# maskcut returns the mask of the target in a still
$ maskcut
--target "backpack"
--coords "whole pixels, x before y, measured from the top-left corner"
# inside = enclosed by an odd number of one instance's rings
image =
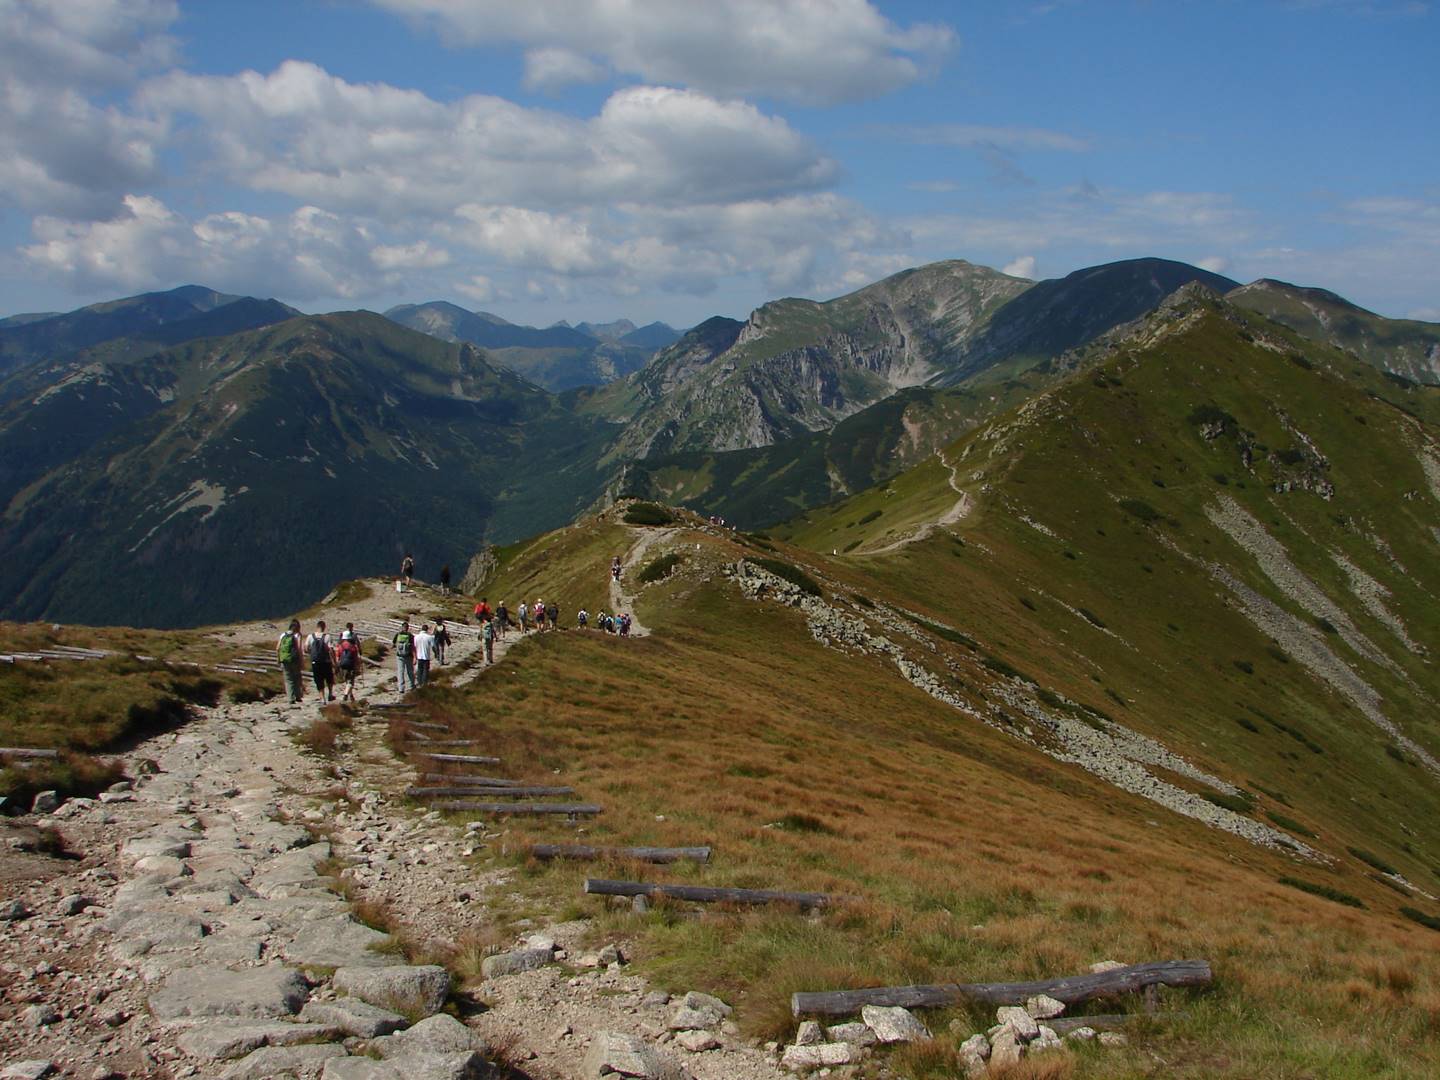
[[[330,664],[330,655],[324,638],[319,635],[311,635],[308,647],[308,653],[311,664],[324,666]]]
[[[356,665],[359,651],[354,641],[350,639],[343,639],[338,646],[338,666],[344,670],[352,670]]]
[[[408,632],[402,632],[395,637],[395,644],[397,655],[403,658],[407,658],[412,654],[413,644],[413,638]]]
[[[295,636],[293,632],[287,631],[281,638],[278,645],[278,654],[281,664],[291,664],[298,660],[298,653],[295,642]]]
[[[495,633],[493,623],[487,621],[483,625],[483,640],[487,643],[493,641]]]

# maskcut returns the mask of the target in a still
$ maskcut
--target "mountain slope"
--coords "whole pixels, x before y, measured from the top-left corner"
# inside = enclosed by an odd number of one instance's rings
[[[1384,318],[1349,302],[1328,290],[1303,287],[1269,279],[1261,279],[1227,293],[1230,302],[1263,315],[1317,341],[1324,341],[1353,353],[1374,366],[1415,381],[1434,384],[1440,381],[1440,324]]]
[[[483,535],[507,536],[565,522],[594,497],[603,481],[592,466],[609,432],[572,416],[555,398],[487,361],[473,346],[444,344],[366,312],[294,319],[273,328],[194,344],[129,364],[99,365],[54,389],[37,404],[10,410],[1,425],[6,503],[0,538],[9,556],[0,572],[0,592],[8,617],[184,626],[281,610],[320,581],[392,567],[405,549],[413,550],[424,577],[433,577],[442,561],[458,561]],[[70,444],[53,434],[74,429],[87,433]]]

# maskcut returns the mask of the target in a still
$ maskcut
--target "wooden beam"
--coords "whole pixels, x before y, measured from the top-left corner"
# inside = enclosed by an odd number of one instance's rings
[[[59,751],[54,749],[17,748],[0,747],[0,757],[6,757],[44,759],[55,758],[59,757]]]
[[[596,895],[665,897],[702,903],[723,902],[750,904],[787,903],[803,907],[818,907],[832,903],[834,899],[827,894],[817,893],[692,886],[599,879],[586,879],[583,892]]]
[[[583,845],[567,845],[537,844],[532,846],[531,852],[536,858],[544,860],[557,859],[594,860],[611,858],[656,863],[669,863],[684,860],[689,860],[702,863],[708,862],[711,852],[709,846],[668,848],[654,847],[610,847]]]
[[[424,773],[419,776],[423,781],[441,784],[448,784],[472,787],[503,787],[518,786],[523,782],[509,779],[481,776],[469,776],[461,774],[439,773]]]
[[[446,754],[442,753],[426,753],[421,756],[432,760],[446,762],[465,764],[482,764],[491,765],[500,763],[500,759],[496,757]]]
[[[602,813],[603,807],[593,804],[533,803],[509,803],[472,800],[459,800],[432,804],[433,809],[441,810],[523,815],[592,815]]]
[[[1184,987],[1209,985],[1213,977],[1209,963],[1203,960],[1179,960],[1132,965],[1100,973],[1020,983],[954,984],[922,985],[825,992],[798,992],[791,996],[793,1015],[853,1015],[866,1004],[915,1008],[950,1006],[962,1001],[986,1005],[1023,1004],[1028,997],[1045,994],[1069,1005],[1124,993],[1137,992],[1151,985]]]
[[[450,729],[448,725],[444,724],[415,720],[403,719],[397,722],[404,723],[410,727],[449,733]]]
[[[406,790],[406,795],[415,798],[427,798],[461,796],[473,796],[482,798],[513,797],[535,798],[574,795],[574,788],[566,786],[449,786],[411,787]]]

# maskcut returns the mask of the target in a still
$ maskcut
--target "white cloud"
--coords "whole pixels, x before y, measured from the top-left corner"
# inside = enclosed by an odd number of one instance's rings
[[[1227,258],[1218,255],[1201,258],[1193,264],[1200,268],[1216,274],[1223,274],[1229,269],[1230,263]]]
[[[514,43],[533,48],[559,49],[601,62],[618,73],[652,82],[692,87],[718,96],[767,97],[818,105],[865,99],[907,85],[934,69],[957,42],[953,31],[944,25],[916,24],[904,29],[885,17],[868,0],[708,0],[704,3],[677,3],[672,0],[553,0],[543,3],[518,3],[510,0],[373,0],[378,6],[429,23],[444,40],[473,44]]]
[[[370,250],[371,261],[382,270],[402,270],[435,268],[448,265],[451,260],[449,252],[443,248],[433,246],[427,241],[421,240],[407,245],[378,245]]]
[[[1036,274],[1037,260],[1032,254],[1018,257],[1005,265],[1002,270],[1003,273],[1014,277],[1029,279],[1034,279]]]
[[[614,92],[595,117],[585,121],[479,94],[444,104],[415,91],[379,84],[352,84],[308,63],[288,61],[268,75],[248,71],[234,76],[169,75],[149,83],[140,97],[147,109],[168,123],[194,117],[192,137],[208,144],[225,176],[256,189],[282,192],[304,201],[381,217],[445,216],[483,190],[491,202],[555,210],[618,200],[688,204],[771,197],[823,187],[837,177],[838,167],[784,121],[743,102],[720,101],[690,90],[636,86]]]
[[[525,55],[525,69],[523,83],[526,89],[544,92],[555,92],[571,85],[601,82],[607,77],[606,68],[585,56],[569,49],[557,48],[541,48],[528,50]]]

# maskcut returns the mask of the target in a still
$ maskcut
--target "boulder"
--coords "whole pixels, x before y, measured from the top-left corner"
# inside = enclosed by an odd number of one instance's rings
[[[875,1034],[864,1022],[853,1022],[831,1026],[826,1033],[829,1042],[841,1042],[858,1047],[869,1047],[874,1045],[877,1041]]]
[[[300,1021],[330,1026],[355,1037],[370,1039],[391,1034],[404,1028],[407,1024],[406,1019],[400,1015],[353,998],[342,998],[335,1001],[309,1001],[300,1012]]]
[[[266,1047],[256,1050],[233,1064],[221,1074],[222,1080],[267,1080],[274,1077],[299,1073],[304,1069],[311,1075],[330,1059],[344,1057],[348,1054],[343,1046],[332,1044],[313,1044],[290,1047]]]
[[[991,1039],[990,1066],[998,1068],[1013,1067],[1021,1061],[1025,1052],[1025,1044],[1020,1041],[1013,1028],[1008,1025],[1002,1025],[1000,1029]]]
[[[1015,1033],[1019,1040],[1026,1042],[1038,1036],[1039,1032],[1039,1026],[1035,1019],[1023,1008],[1012,1006],[1001,1006],[996,1013],[996,1017],[999,1024],[1010,1027]]]
[[[1097,1034],[1094,1028],[1083,1026],[1072,1030],[1064,1037],[1068,1040],[1078,1042],[1087,1042],[1095,1039]]]
[[[93,905],[93,900],[80,894],[67,894],[57,904],[56,911],[58,915],[68,917],[80,914],[87,908]]]
[[[707,1009],[716,1013],[722,1018],[728,1018],[733,1012],[732,1007],[717,997],[693,990],[685,993],[682,1003],[685,1007],[697,1009]]]
[[[31,908],[18,898],[0,904],[0,922],[9,922],[22,920],[31,916],[33,912]]]
[[[581,1076],[587,1080],[609,1076],[615,1076],[640,1080],[678,1080],[680,1071],[655,1049],[639,1037],[619,1032],[600,1031],[593,1036],[581,1068]]]
[[[0,1071],[0,1080],[42,1080],[55,1074],[58,1070],[54,1064],[45,1060],[31,1059],[12,1063]]]
[[[298,971],[278,965],[267,966],[239,971],[216,966],[205,966],[175,970],[149,999],[150,1010],[159,1020],[171,1020],[189,1017],[235,1017],[268,1019],[289,1016],[298,1011],[308,997],[308,985]]]
[[[1033,1018],[1037,1020],[1051,1019],[1063,1015],[1065,1008],[1064,1003],[1052,997],[1044,994],[1027,998],[1024,1007],[1025,1011]]]
[[[281,956],[296,965],[318,967],[381,967],[399,965],[402,961],[394,955],[376,951],[390,941],[389,935],[368,927],[346,914],[309,920],[292,941],[281,948]]]
[[[1128,1044],[1128,1039],[1123,1033],[1108,1031],[1098,1033],[1097,1040],[1100,1045],[1112,1048],[1124,1046]]]
[[[878,1042],[884,1044],[929,1040],[932,1036],[922,1023],[904,1007],[890,1007],[867,1005],[862,1008],[862,1019],[875,1035]]]
[[[670,1020],[668,1026],[672,1030],[677,1031],[709,1029],[718,1025],[722,1019],[720,1015],[708,1009],[695,1009],[683,1005],[675,1011]]]
[[[1100,974],[1129,966],[1124,963],[1107,959],[1090,964],[1090,971],[1094,974]]]
[[[809,1020],[801,1023],[798,1028],[794,1042],[795,1045],[802,1046],[816,1045],[826,1041],[824,1030],[817,1021]]]
[[[383,1061],[365,1057],[332,1058],[326,1062],[320,1080],[480,1080],[495,1075],[478,1052],[453,1054],[410,1054]]]
[[[276,1021],[271,1023],[249,1025],[205,1024],[196,1026],[180,1036],[176,1043],[188,1055],[205,1061],[226,1060],[241,1057],[264,1046],[290,1046],[327,1040],[340,1033],[334,1026],[306,1023],[295,1024]]]
[[[698,1053],[720,1048],[722,1044],[721,1040],[712,1032],[701,1030],[682,1031],[675,1037],[675,1042],[687,1051]]]
[[[484,1039],[456,1018],[445,1014],[437,1014],[420,1021],[408,1029],[373,1041],[371,1046],[387,1059],[416,1054],[444,1054],[485,1053],[489,1049]]]
[[[1029,1044],[1029,1052],[1034,1053],[1063,1046],[1063,1041],[1053,1028],[1042,1024],[1039,1028],[1039,1036]]]
[[[782,1066],[793,1071],[808,1071],[812,1069],[845,1065],[857,1060],[859,1051],[848,1043],[822,1043],[817,1045],[807,1046],[790,1046],[785,1049],[781,1061]]]
[[[449,995],[451,984],[449,972],[437,965],[399,966],[377,968],[347,967],[338,969],[331,982],[335,989],[374,1005],[404,1014],[432,1015],[440,1011]]]
[[[38,815],[52,813],[60,807],[61,801],[56,790],[47,790],[36,793],[31,808],[31,813]]]
[[[538,969],[553,962],[553,947],[540,947],[505,952],[486,957],[482,961],[482,975],[486,978],[494,978]]]
[[[988,1060],[991,1054],[991,1047],[988,1038],[981,1034],[974,1034],[961,1043],[958,1049],[961,1055],[977,1057],[982,1061]]]

